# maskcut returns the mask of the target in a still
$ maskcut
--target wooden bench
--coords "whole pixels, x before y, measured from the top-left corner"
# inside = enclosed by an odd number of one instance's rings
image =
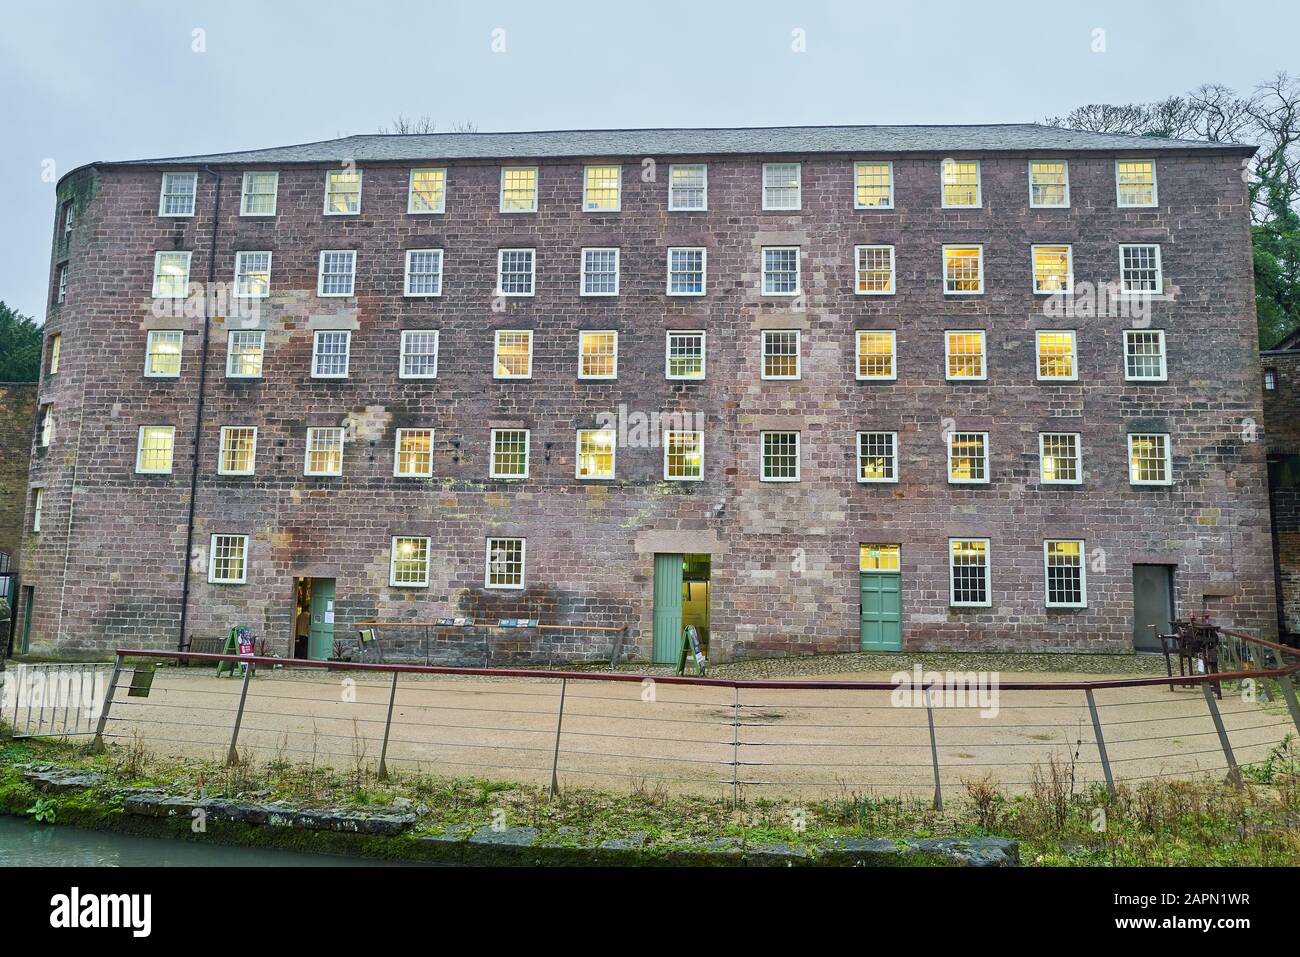
[[[221,654],[224,650],[226,637],[191,636],[181,650],[187,652],[206,654]],[[181,664],[187,667],[190,663],[189,659],[181,659]]]

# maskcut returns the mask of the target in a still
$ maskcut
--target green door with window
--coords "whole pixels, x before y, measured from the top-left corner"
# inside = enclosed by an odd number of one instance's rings
[[[308,658],[315,660],[327,660],[332,656],[334,639],[335,597],[335,579],[318,579],[311,580],[310,614],[311,618],[308,642]]]
[[[897,572],[872,572],[860,572],[860,612],[861,646],[863,650],[880,651],[901,651],[901,574]]]
[[[677,663],[682,640],[683,554],[655,554],[653,630],[653,647],[652,658],[655,663]]]

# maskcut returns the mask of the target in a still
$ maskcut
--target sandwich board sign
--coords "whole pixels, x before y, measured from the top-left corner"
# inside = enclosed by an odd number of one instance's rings
[[[706,675],[707,662],[703,652],[696,626],[687,624],[683,631],[683,637],[676,674],[680,675],[684,674],[688,657],[693,660],[700,676]]]

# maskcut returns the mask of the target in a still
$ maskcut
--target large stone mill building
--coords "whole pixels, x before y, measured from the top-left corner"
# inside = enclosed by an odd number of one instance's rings
[[[1244,164],[1248,147],[1006,125],[613,131],[365,136],[248,152],[86,165],[59,182],[46,341],[22,546],[24,649],[98,654],[117,645],[171,647],[246,623],[271,652],[325,657],[364,620],[430,622],[435,660],[514,660],[605,656],[619,640],[628,655],[674,659],[684,623],[698,626],[713,658],[873,649],[1128,650],[1145,647],[1171,617],[1203,612],[1269,637],[1277,632]],[[547,628],[446,628],[437,620],[534,619]]]

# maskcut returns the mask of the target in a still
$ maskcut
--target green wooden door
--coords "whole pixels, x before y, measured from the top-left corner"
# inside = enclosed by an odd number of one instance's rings
[[[335,579],[313,579],[311,583],[311,593],[310,608],[311,621],[308,642],[308,658],[315,660],[326,660],[333,654],[334,631]]]
[[[658,663],[676,663],[682,642],[682,627],[683,556],[679,554],[655,554],[653,633],[653,662]]]
[[[1134,611],[1133,632],[1135,651],[1160,651],[1162,647],[1156,635],[1169,633],[1174,615],[1173,566],[1149,564],[1133,564]]]
[[[861,646],[863,650],[888,651],[901,651],[901,574],[896,572],[862,572],[860,576],[860,612]]]
[[[18,650],[22,654],[29,654],[34,602],[34,586],[24,586],[22,590],[23,600],[23,622]]]

